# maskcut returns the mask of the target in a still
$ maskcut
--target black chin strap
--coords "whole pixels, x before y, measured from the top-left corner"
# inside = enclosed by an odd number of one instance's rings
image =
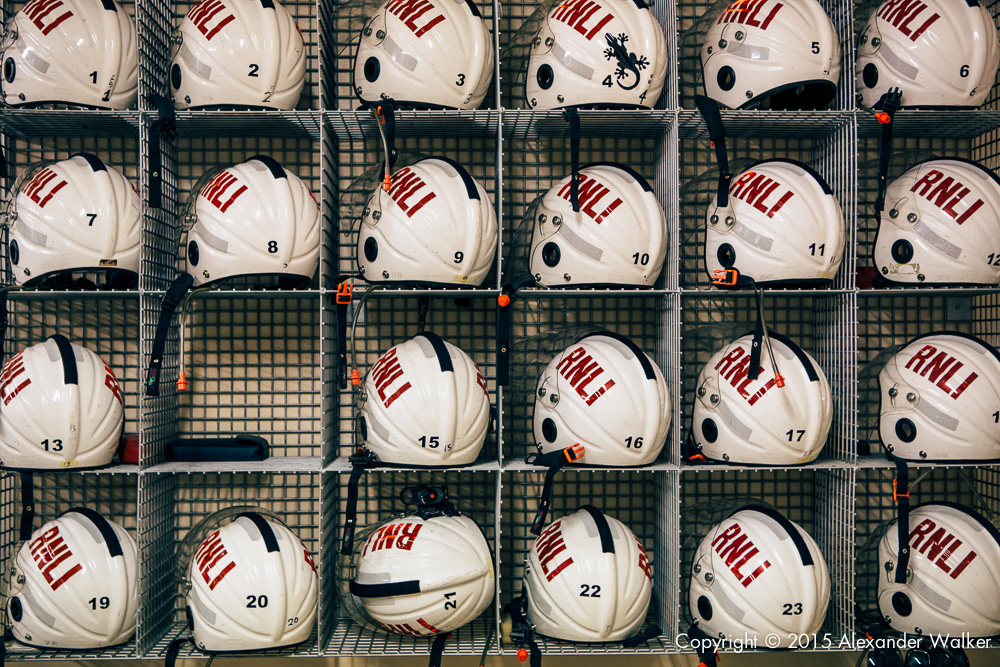
[[[431,648],[428,666],[431,667],[441,667],[442,656],[446,640],[451,637],[450,633],[442,633],[435,636]]]
[[[146,396],[159,396],[159,386],[164,353],[173,315],[185,295],[193,284],[193,277],[187,273],[181,273],[175,279],[167,290],[161,302],[161,310],[156,329],[146,380]]]
[[[518,291],[522,288],[535,282],[534,277],[529,273],[518,275],[511,281],[503,286],[497,300],[498,304],[496,330],[496,351],[497,359],[496,363],[497,385],[502,386],[508,386],[510,380],[509,365],[511,336],[511,325],[513,305],[516,300]]]
[[[353,297],[353,284],[350,276],[342,276],[338,284],[337,291],[335,297],[337,325],[337,345],[338,375],[340,389],[348,389],[348,381],[347,338],[349,307]]]
[[[525,461],[530,465],[539,465],[548,467],[546,474],[537,512],[532,524],[530,531],[533,535],[540,535],[551,503],[551,492],[555,476],[563,466],[578,460],[585,454],[584,447],[578,443],[571,447],[543,454],[532,453],[526,456]]]
[[[511,639],[515,645],[519,647],[518,658],[523,662],[522,652],[527,648],[530,658],[530,667],[541,667],[542,655],[537,643],[534,630],[528,622],[525,616],[525,611],[527,603],[526,594],[522,589],[522,594],[514,598],[508,607],[512,620]]]
[[[643,630],[635,635],[622,640],[622,645],[627,648],[633,648],[645,643],[657,637],[663,633],[662,628],[655,624],[648,626]]]
[[[35,515],[35,511],[33,495],[33,476],[31,472],[20,472],[21,486],[21,516],[19,534],[19,541],[24,542],[31,540],[32,531],[32,527]]]
[[[719,178],[717,184],[717,203],[719,207],[726,207],[729,203],[729,189],[732,178],[729,167],[726,145],[726,131],[722,120],[719,106],[715,101],[707,97],[699,95],[695,97],[696,104],[706,123],[711,144],[714,148],[719,171]]]
[[[161,137],[172,141],[176,136],[176,118],[173,103],[164,96],[153,94],[148,97],[155,107],[159,118],[150,125],[148,168],[148,203],[151,208],[162,208],[162,172]]]
[[[888,183],[888,174],[892,151],[893,123],[894,116],[901,104],[901,91],[897,88],[892,88],[882,98],[882,110],[876,113],[876,118],[881,126],[881,135],[879,149],[878,193],[875,205],[875,218],[879,217],[885,206],[885,199]]]
[[[359,484],[362,476],[367,469],[374,466],[375,458],[372,453],[364,449],[360,449],[349,458],[353,468],[348,483],[348,493],[345,514],[345,521],[340,553],[345,556],[352,553],[354,540],[357,524],[357,507]]]
[[[193,637],[189,636],[185,636],[174,639],[169,645],[164,658],[164,667],[174,667],[179,655],[179,653],[184,644],[189,642],[194,645]],[[205,667],[209,667],[215,659],[215,654],[208,657]]]
[[[699,625],[696,621],[687,632],[689,638],[701,640],[697,651],[700,662],[698,667],[717,667],[719,660],[718,652],[710,648],[711,644],[709,640],[714,640],[715,638],[709,635],[699,627]]]
[[[893,499],[897,506],[897,526],[898,548],[897,564],[895,569],[894,582],[898,584],[905,584],[910,556],[909,533],[909,512],[910,508],[908,478],[908,468],[906,462],[898,458],[894,460],[898,474],[893,481]]]
[[[0,291],[0,369],[3,365],[5,360],[5,346],[8,323],[8,312],[7,303],[8,291]]]
[[[580,180],[579,167],[580,137],[580,120],[577,108],[569,108],[564,111],[564,115],[569,122],[570,126],[571,150],[571,202],[573,212],[580,212],[579,193],[579,184]]]

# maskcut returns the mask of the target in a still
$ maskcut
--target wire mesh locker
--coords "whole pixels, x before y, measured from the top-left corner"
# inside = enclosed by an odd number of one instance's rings
[[[461,470],[408,472],[376,469],[366,472],[358,490],[355,550],[361,548],[367,536],[365,530],[370,529],[391,518],[413,514],[417,507],[401,502],[400,495],[405,488],[422,485],[447,487],[448,499],[462,515],[471,518],[482,531],[492,552],[494,573],[500,564],[498,541],[498,514],[499,474],[493,471]],[[350,558],[333,554],[324,560],[324,574],[336,579],[340,601],[339,610],[333,604],[327,607],[328,613],[336,611],[336,621],[333,635],[325,648],[328,655],[418,655],[429,653],[432,638],[407,636],[373,628],[370,621],[365,625],[344,597],[348,581],[354,576],[354,565]],[[444,645],[444,654],[481,654],[491,643],[498,623],[496,603],[489,605],[476,620],[453,631]],[[324,512],[343,517],[346,508],[348,488],[347,475],[341,475],[338,488],[324,494]],[[342,524],[334,527],[340,535]],[[415,561],[424,557],[414,553]]]
[[[676,483],[676,473],[659,470],[621,470],[611,471],[563,468],[555,479],[546,525],[588,504],[627,525],[645,549],[653,574],[653,596],[647,616],[637,631],[655,623],[664,629],[666,634],[633,648],[625,648],[620,643],[592,644],[561,641],[535,635],[543,655],[586,653],[648,653],[668,650],[673,637],[671,625],[675,619],[671,608],[676,571],[668,559],[673,553],[672,536],[662,534],[660,529],[674,522],[670,508],[661,515],[657,510],[658,500],[667,500],[669,484]],[[504,471],[500,519],[500,606],[504,606],[522,592],[524,563],[536,539],[530,532],[538,506],[545,475],[542,471]],[[517,649],[505,642],[500,649],[505,653]],[[658,617],[663,605],[668,607],[666,617]],[[667,537],[667,543],[660,542],[659,537]]]
[[[137,538],[138,488],[138,474],[118,472],[113,469],[85,472],[46,472],[33,474],[34,512],[33,532],[71,509],[83,507],[96,511],[106,519],[122,526],[133,538]],[[18,473],[6,472],[0,474],[0,495],[3,511],[0,525],[3,529],[0,552],[4,563],[10,565],[20,547],[18,529],[22,514],[21,490],[22,478]],[[95,659],[129,659],[139,655],[135,637],[131,637],[125,644],[101,649],[65,651],[48,651],[16,643],[8,643],[6,659],[11,661]],[[148,572],[140,558],[139,573]],[[8,598],[2,597],[2,605],[7,610]]]
[[[149,473],[143,474],[140,491],[144,504],[140,511],[140,541],[151,564],[157,565],[156,576],[147,577],[141,641],[147,658],[162,659],[171,641],[187,632],[183,581],[187,576],[188,563],[181,561],[181,545],[188,533],[203,519],[220,510],[235,507],[255,507],[274,513],[299,538],[314,557],[320,549],[320,473],[204,473],[185,473]],[[295,656],[315,656],[319,654],[318,638],[321,623],[318,618],[310,638],[299,645],[268,651],[268,655]],[[202,653],[189,643],[181,649],[180,657],[202,657]]]

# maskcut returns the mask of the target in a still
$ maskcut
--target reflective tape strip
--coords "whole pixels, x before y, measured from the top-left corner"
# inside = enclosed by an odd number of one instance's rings
[[[950,431],[956,431],[959,424],[958,419],[938,409],[926,401],[920,401],[916,406],[916,410],[933,422]]]
[[[753,231],[746,225],[741,224],[738,219],[733,229],[734,234],[752,246],[756,247],[765,252],[770,252],[773,244],[773,239],[762,235]]]
[[[719,414],[723,420],[737,436],[744,440],[749,440],[753,432],[751,428],[738,419],[725,402],[720,402],[717,408]]]
[[[417,64],[417,59],[407,53],[396,43],[388,35],[383,42],[383,48],[397,64],[411,72],[415,71]]]
[[[594,69],[575,59],[567,53],[561,46],[559,42],[555,42],[552,48],[552,55],[569,70],[588,80],[592,79],[594,74]]]
[[[189,68],[201,77],[205,79],[211,79],[212,68],[199,60],[192,51],[188,48],[186,44],[181,44],[180,55]]]
[[[878,52],[887,64],[901,75],[911,80],[915,80],[919,72],[918,68],[904,61],[890,49],[883,42]]]
[[[932,246],[953,259],[958,259],[962,253],[962,249],[948,241],[938,234],[920,219],[913,227],[914,232],[926,241]]]
[[[603,255],[603,250],[587,241],[578,235],[564,222],[561,232],[561,236],[565,239],[566,243],[580,252],[596,261],[600,261]]]
[[[206,244],[218,250],[223,253],[228,253],[228,242],[213,234],[204,226],[198,223],[196,226],[197,233]]]

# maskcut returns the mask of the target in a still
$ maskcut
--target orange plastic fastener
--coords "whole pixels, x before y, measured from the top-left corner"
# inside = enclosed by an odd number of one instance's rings
[[[176,383],[178,391],[184,392],[188,390],[189,384],[187,380],[184,372],[183,371],[179,373],[179,377]]]
[[[498,303],[500,307],[507,307],[512,302],[509,296],[505,294],[498,295]]]
[[[733,286],[737,284],[739,276],[737,269],[721,269],[713,271],[712,280],[713,284],[724,286]]]
[[[352,385],[360,385],[361,381],[359,372],[356,368],[352,372],[351,377]]]
[[[886,112],[878,112],[875,114],[877,121],[881,124],[888,124],[891,120],[891,116]]]
[[[347,305],[351,303],[353,292],[353,284],[350,280],[346,280],[338,284],[336,295],[336,303],[340,305]]]
[[[387,192],[390,190],[392,183],[391,176],[388,174],[386,174],[383,180],[382,185],[382,189]]]
[[[525,648],[520,648],[517,653],[518,659],[522,662],[526,661],[528,657],[528,652]]]
[[[782,375],[776,372],[775,377],[775,383],[778,388],[781,388],[785,386],[785,381]]]
[[[901,493],[897,493],[897,480],[893,478],[893,498],[894,502],[898,501],[898,498],[902,497],[909,498],[909,492],[905,493],[906,494]]]

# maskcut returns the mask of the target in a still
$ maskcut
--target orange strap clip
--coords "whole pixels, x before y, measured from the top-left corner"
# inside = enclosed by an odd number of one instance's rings
[[[893,479],[893,500],[898,502],[898,498],[904,497],[908,499],[910,495],[908,491],[904,494],[897,493],[897,479]]]
[[[882,111],[876,112],[875,116],[878,122],[883,125],[887,124],[891,122],[892,118],[889,113]]]
[[[578,443],[577,443],[572,446],[563,450],[565,458],[571,463],[576,461],[583,457],[585,450],[584,446]]]
[[[738,270],[730,268],[731,269],[722,269],[713,271],[712,278],[713,284],[724,286],[734,286],[738,283],[739,274]]]
[[[346,280],[338,284],[336,295],[336,303],[339,305],[349,305],[351,302],[353,294],[353,284],[350,280]]]

